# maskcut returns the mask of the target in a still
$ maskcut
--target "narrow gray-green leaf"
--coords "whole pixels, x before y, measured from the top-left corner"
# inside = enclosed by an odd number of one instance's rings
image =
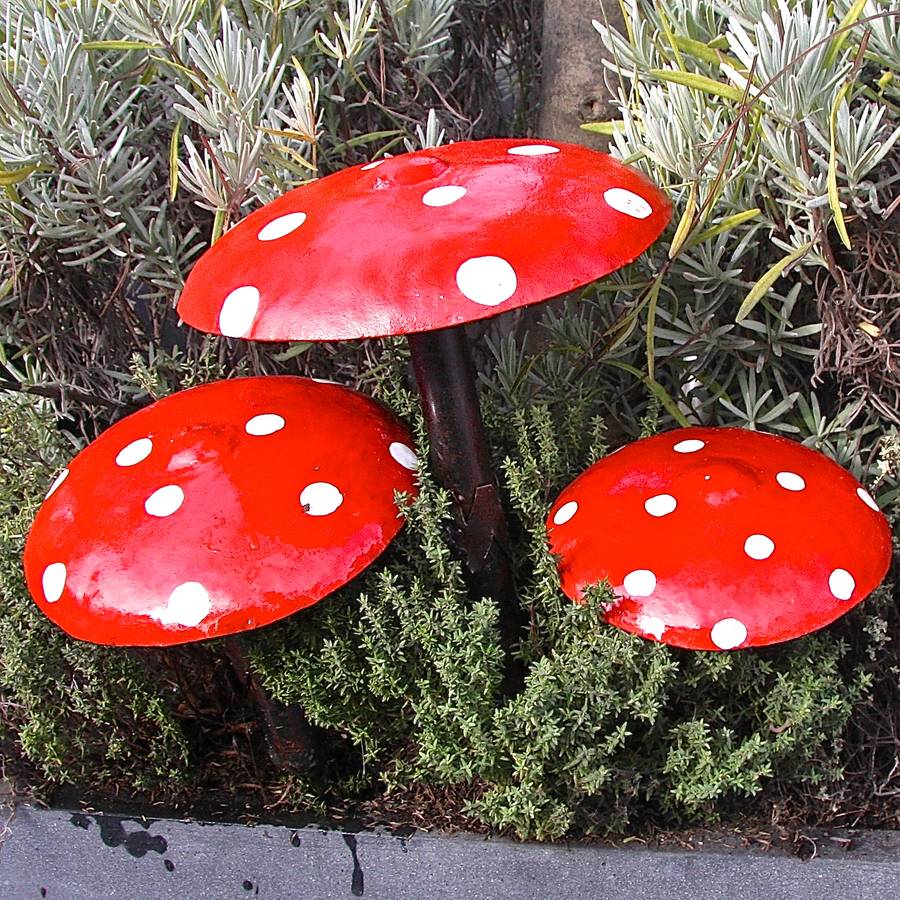
[[[738,311],[735,322],[740,322],[749,315],[749,314],[772,286],[781,276],[787,267],[798,260],[807,253],[811,246],[811,242],[807,242],[777,262],[764,273],[747,294]]]

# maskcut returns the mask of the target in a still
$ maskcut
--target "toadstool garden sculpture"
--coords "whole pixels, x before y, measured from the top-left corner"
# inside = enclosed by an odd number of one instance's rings
[[[108,645],[162,646],[234,634],[271,623],[318,601],[353,578],[382,552],[401,527],[394,492],[413,493],[415,458],[407,429],[373,401],[349,389],[297,377],[283,376],[222,381],[177,393],[121,420],[75,457],[59,476],[38,512],[26,544],[24,560],[28,586],[43,612],[73,637]]]
[[[678,647],[700,650],[732,650],[786,641],[822,628],[861,602],[883,580],[891,561],[891,529],[872,497],[849,473],[822,454],[781,437],[733,428],[690,428],[670,431],[629,445],[598,461],[567,486],[552,506],[547,522],[550,549],[557,557],[563,592],[579,601],[588,587],[607,580],[619,598],[606,608],[605,620],[630,632]]]
[[[295,376],[241,378],[213,383],[173,394],[116,423],[76,456],[57,477],[36,516],[25,546],[24,565],[29,590],[44,614],[75,638],[107,645],[163,646],[232,635],[269,624],[320,600],[355,577],[385,549],[402,525],[394,494],[414,494],[416,460],[409,432],[392,414],[368,398],[347,388]],[[246,668],[242,650],[232,644],[228,653],[239,668]]]
[[[204,331],[261,341],[327,341],[407,334],[437,476],[455,500],[461,545],[473,590],[500,602],[502,622],[518,619],[506,551],[506,525],[483,432],[468,346],[463,325],[566,293],[631,262],[655,240],[670,218],[670,203],[644,176],[606,155],[572,144],[493,139],[442,146],[351,167],[295,189],[246,217],[212,246],[194,265],[177,307],[184,321]]]

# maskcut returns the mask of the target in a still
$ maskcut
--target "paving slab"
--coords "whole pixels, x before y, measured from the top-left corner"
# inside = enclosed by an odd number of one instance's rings
[[[271,825],[252,826],[141,818],[41,809],[21,804],[13,810],[0,846],[0,899],[45,898],[52,900],[169,900],[217,900],[221,898],[265,898],[271,900],[325,900],[364,897],[374,900],[452,900],[576,898],[638,898],[645,900],[694,900],[699,897],[733,900],[829,900],[897,900],[900,896],[900,832],[878,832],[833,842],[825,840],[815,858],[805,861],[780,852],[740,849],[711,842],[696,850],[661,850],[590,846],[543,845],[477,837],[418,834],[408,837],[368,831],[353,834],[312,828],[297,829]]]

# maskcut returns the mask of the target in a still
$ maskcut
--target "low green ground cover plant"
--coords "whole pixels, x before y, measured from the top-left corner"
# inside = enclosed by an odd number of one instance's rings
[[[900,625],[892,581],[832,628],[789,644],[743,653],[692,653],[641,640],[601,624],[602,587],[580,607],[563,597],[543,536],[547,505],[580,470],[622,442],[684,423],[736,425],[783,433],[831,455],[862,479],[896,523],[900,467],[897,403],[897,83],[900,19],[881,3],[630,3],[624,33],[596,24],[621,116],[593,127],[610,135],[615,154],[646,170],[674,199],[674,222],[660,244],[630,268],[510,330],[482,329],[477,346],[488,431],[512,523],[517,586],[529,620],[520,653],[527,673],[521,693],[502,697],[504,658],[494,606],[468,598],[448,538],[449,500],[426,473],[402,535],[379,563],[333,598],[252,638],[253,667],[276,700],[301,705],[335,754],[326,784],[287,778],[261,763],[261,729],[229,680],[214,644],[157,653],[98,648],[71,641],[45,620],[27,596],[18,562],[30,520],[56,470],[103,427],[151,400],[195,383],[242,374],[293,372],[336,378],[378,397],[424,434],[403,348],[392,340],[355,345],[249,345],[188,333],[172,310],[177,291],[196,253],[248,210],[307,178],[386,152],[471,136],[526,132],[533,100],[538,3],[464,0],[173,2],[166,0],[12,0],[2,25],[4,67],[0,76],[0,437],[2,550],[0,554],[0,743],[8,772],[173,800],[247,789],[269,814],[438,794],[433,822],[466,820],[537,838],[684,825],[736,814],[751,796],[760,815],[794,811],[840,824],[897,822]]]

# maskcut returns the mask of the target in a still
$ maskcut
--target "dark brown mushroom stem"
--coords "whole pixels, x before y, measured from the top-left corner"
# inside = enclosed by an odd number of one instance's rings
[[[306,776],[321,774],[324,762],[317,730],[309,722],[300,708],[296,705],[286,706],[272,699],[260,683],[253,670],[249,659],[245,639],[239,635],[233,635],[222,640],[223,649],[240,681],[250,690],[258,709],[262,714],[265,726],[269,758],[276,769],[296,772]]]
[[[438,480],[450,493],[453,499],[457,531],[456,542],[463,555],[465,578],[472,597],[488,597],[498,604],[502,639],[509,661],[505,688],[514,690],[518,669],[510,654],[521,639],[525,618],[515,590],[510,561],[508,527],[485,437],[474,377],[474,368],[463,325],[449,328],[407,335],[430,443],[431,461]]]

